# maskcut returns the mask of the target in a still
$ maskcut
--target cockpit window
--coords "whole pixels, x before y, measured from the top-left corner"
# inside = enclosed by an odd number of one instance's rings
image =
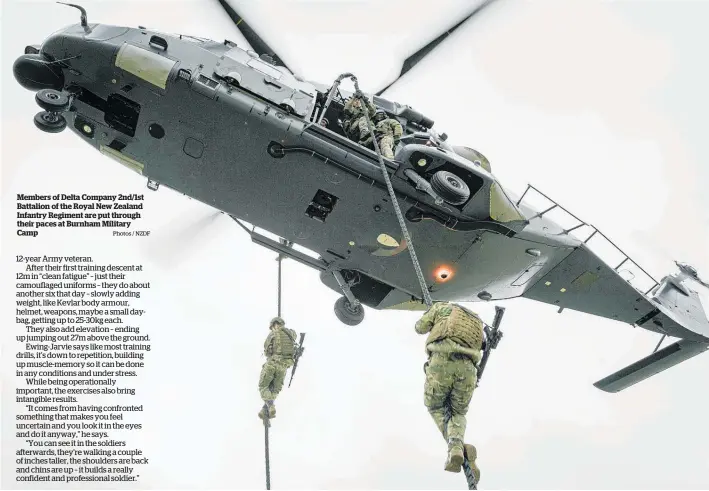
[[[276,80],[281,78],[282,74],[279,70],[265,62],[264,62],[259,59],[254,58],[247,62],[247,65],[265,74],[270,76]]]

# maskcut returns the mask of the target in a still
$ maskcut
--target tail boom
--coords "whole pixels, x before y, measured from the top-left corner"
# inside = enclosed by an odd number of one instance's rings
[[[681,340],[597,382],[595,387],[608,392],[618,392],[701,353],[709,349],[709,322],[706,311],[709,304],[703,304],[698,292],[709,292],[705,284],[683,271],[663,278],[649,296],[638,290],[617,272],[605,263],[583,243],[524,293],[523,297],[627,323]]]

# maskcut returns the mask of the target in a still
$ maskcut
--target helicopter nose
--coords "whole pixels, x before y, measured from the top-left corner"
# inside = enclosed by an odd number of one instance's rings
[[[17,58],[13,65],[13,74],[18,83],[23,87],[29,90],[36,91],[48,88],[60,90],[64,87],[64,75],[63,71],[59,65],[53,62],[40,52],[31,53],[26,53]]]
[[[17,58],[13,65],[13,74],[18,83],[28,90],[37,91],[48,88],[60,91],[64,86],[65,79],[63,70],[60,64],[55,62],[53,56],[59,54],[63,41],[63,32],[67,29],[62,29],[49,36],[41,46],[35,45],[30,45],[25,48],[24,54]]]

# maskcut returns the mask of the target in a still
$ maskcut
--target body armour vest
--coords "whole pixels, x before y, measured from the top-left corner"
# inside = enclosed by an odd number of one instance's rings
[[[287,328],[280,328],[274,330],[269,336],[270,340],[267,344],[265,352],[267,356],[279,356],[287,358],[292,358],[295,352],[295,348],[294,344],[296,336],[295,331]]]
[[[467,348],[478,350],[482,349],[483,335],[483,324],[480,318],[461,307],[454,304],[450,304],[442,309],[441,318],[436,322],[431,331],[426,342],[427,345],[434,342],[449,339]]]

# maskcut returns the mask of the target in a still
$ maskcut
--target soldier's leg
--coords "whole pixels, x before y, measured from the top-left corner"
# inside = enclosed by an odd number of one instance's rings
[[[451,406],[453,389],[459,377],[458,373],[460,361],[453,361],[444,355],[434,355],[427,376],[428,393],[432,394],[431,399],[437,403],[434,407],[433,403],[429,410],[444,438],[448,444],[448,453],[444,470],[451,472],[460,472],[464,457],[464,450],[462,438],[457,435],[453,416],[455,412]]]
[[[271,386],[271,391],[275,399],[281,391],[283,387],[285,379],[287,368],[288,370],[288,364],[280,361],[275,364],[274,377]]]
[[[450,396],[455,380],[455,373],[456,365],[445,356],[434,355],[427,371],[425,401],[430,413],[448,445],[448,453],[446,463],[444,467],[446,471],[459,472],[464,459],[462,442],[450,437],[451,427],[449,415],[451,411],[449,405]]]
[[[370,136],[371,136],[367,122],[367,117],[363,116],[358,120],[357,124],[359,129],[359,140],[363,140]]]
[[[287,372],[288,368],[292,366],[293,362],[289,360],[280,360],[275,364],[276,368],[274,373],[274,377],[271,386],[271,390],[274,400],[282,390]],[[271,404],[269,408],[269,417],[274,418],[276,414],[276,410],[275,405]]]
[[[343,128],[346,134],[349,139],[355,142],[359,141],[360,138],[359,133],[359,118],[355,117],[349,120],[348,120],[343,124]]]
[[[380,148],[382,155],[386,158],[393,159],[394,155],[393,151],[394,141],[393,137],[389,135],[384,135],[379,142]]]
[[[272,360],[268,360],[263,364],[259,380],[259,390],[261,397],[265,404],[259,412],[257,416],[263,420],[266,415],[266,411],[270,404],[271,404],[274,397],[271,390],[272,383],[275,372],[275,368]]]
[[[424,403],[443,437],[446,438],[446,415],[447,409],[446,404],[453,380],[446,377],[445,362],[440,355],[434,354],[431,359],[426,370],[426,378],[424,388]]]
[[[274,399],[272,392],[271,387],[275,374],[276,368],[272,360],[268,360],[263,364],[259,380],[259,389],[261,397],[265,401]]]
[[[466,417],[468,409],[476,384],[476,370],[474,366],[470,361],[461,361],[456,362],[456,368],[454,380],[450,396],[451,412],[451,420],[448,425],[449,436],[463,441],[467,422]]]
[[[449,444],[455,448],[456,458],[454,462],[451,462],[451,466],[459,466],[462,462],[462,453],[464,448],[468,453],[471,466],[477,481],[479,478],[479,470],[475,464],[476,455],[470,456],[471,452],[476,454],[475,448],[471,446],[464,446],[465,432],[467,423],[466,416],[468,409],[476,384],[476,370],[474,366],[471,362],[462,360],[455,363],[455,379],[452,387],[450,399],[451,418],[448,425]],[[460,464],[456,463],[460,460]]]

